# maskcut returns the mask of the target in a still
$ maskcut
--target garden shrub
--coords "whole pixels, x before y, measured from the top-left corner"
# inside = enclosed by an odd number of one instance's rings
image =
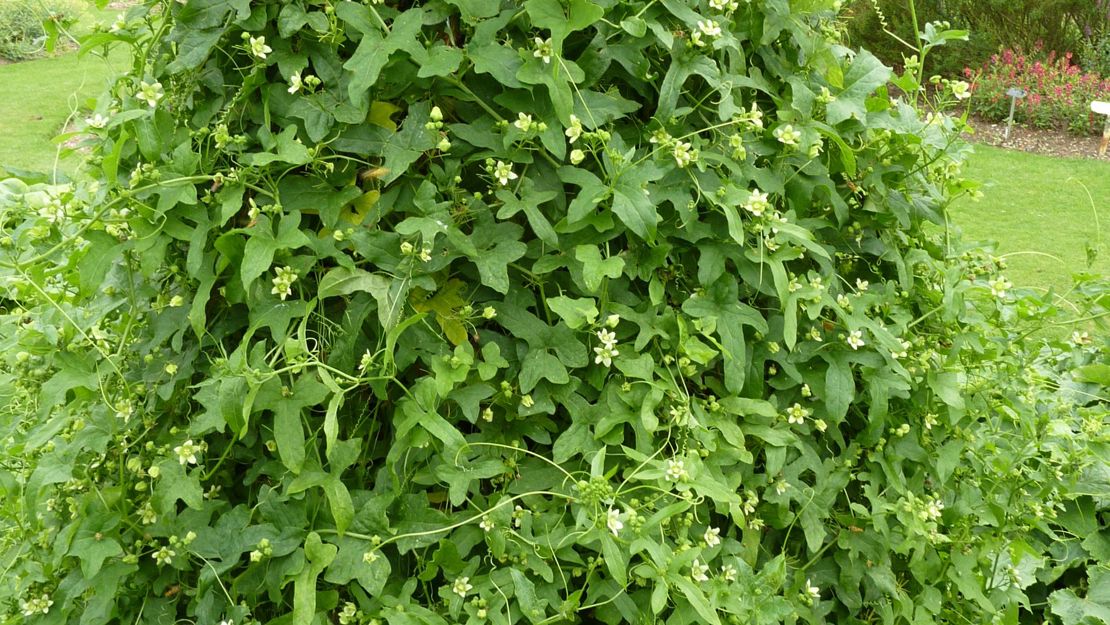
[[[970,40],[955,43],[937,51],[932,70],[946,76],[957,76],[963,68],[982,66],[992,54],[1002,48],[1030,50],[1037,46],[1061,54],[1071,51],[1089,51],[1083,58],[1086,69],[1095,71],[1100,41],[1110,33],[1110,9],[1104,0],[919,0],[911,5],[908,0],[855,0],[847,4],[848,28],[852,41],[867,48],[888,64],[901,64],[904,56],[912,55],[914,51],[898,40],[913,42],[915,29],[930,21],[946,21],[971,33]]]
[[[75,0],[0,0],[0,57],[14,61],[24,60],[39,55],[46,50],[48,35],[46,23],[52,23],[63,28],[76,21],[82,6]]]
[[[889,71],[870,53],[842,48],[833,2],[577,0],[378,2],[192,0],[135,6],[113,30],[91,34],[84,45],[129,44],[137,63],[86,120],[92,154],[85,175],[70,185],[0,183],[2,463],[2,622],[83,623],[545,623],[1014,622],[1062,616],[1068,625],[1105,610],[1107,497],[1105,345],[1087,335],[1031,353],[1017,339],[1052,313],[1053,300],[1015,292],[992,257],[958,248],[942,225],[947,204],[970,187],[960,179],[959,122],[888,96]],[[1106,287],[1089,282],[1079,317],[1105,318]],[[913,74],[896,79],[915,93]]]
[[[973,81],[972,104],[974,111],[992,121],[1005,121],[1009,116],[1011,98],[1006,94],[1010,88],[1019,88],[1027,92],[1027,96],[1016,103],[1014,121],[1045,129],[1066,129],[1080,134],[1101,133],[1105,118],[1091,113],[1090,102],[1110,98],[1110,80],[1092,72],[1084,72],[1073,61],[1072,52],[1061,55],[1036,49],[1029,53],[1008,49],[996,54],[978,71],[965,68],[965,75]]]

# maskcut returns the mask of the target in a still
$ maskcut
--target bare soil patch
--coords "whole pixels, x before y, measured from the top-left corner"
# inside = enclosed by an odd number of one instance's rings
[[[993,146],[1052,156],[1110,161],[1110,151],[1100,159],[1098,153],[1101,137],[1096,135],[1082,136],[1058,130],[1046,130],[1024,127],[1014,124],[1008,140],[1004,138],[1006,126],[1005,122],[993,122],[975,117],[969,120],[969,124],[974,128],[975,132],[966,136],[972,143],[981,143]]]

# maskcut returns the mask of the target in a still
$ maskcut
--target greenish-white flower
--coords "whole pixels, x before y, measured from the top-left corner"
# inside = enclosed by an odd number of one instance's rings
[[[473,589],[473,585],[469,583],[469,577],[463,576],[456,579],[452,587],[452,592],[461,597],[465,598],[469,591]]]
[[[564,134],[568,139],[570,144],[574,144],[581,136],[584,130],[580,119],[576,115],[572,114],[570,116],[570,126],[566,129]]]
[[[810,411],[804,407],[799,403],[795,403],[786,410],[788,423],[800,425],[804,423],[806,417],[810,416]]]
[[[861,330],[852,330],[846,339],[847,344],[854,350],[864,346],[865,344]]]
[[[720,36],[722,34],[722,30],[719,24],[713,20],[705,20],[703,21],[698,21],[697,25],[701,33],[708,37],[713,38]]]
[[[785,124],[775,129],[772,134],[778,141],[787,146],[797,146],[802,134],[789,124]]]
[[[152,553],[152,558],[154,559],[158,566],[172,565],[173,557],[177,555],[175,551],[166,546],[162,546],[158,551]]]
[[[272,281],[273,286],[271,293],[279,296],[283,301],[292,294],[292,285],[299,277],[295,270],[290,267],[286,266],[275,269],[275,277]]]
[[[528,132],[532,127],[534,122],[532,116],[523,112],[518,112],[518,118],[513,124],[517,129],[523,132]]]
[[[272,48],[266,44],[265,36],[253,37],[253,36],[249,38],[249,47],[252,55],[260,59],[265,59],[268,54],[272,52]]]
[[[304,83],[303,83],[301,71],[297,71],[290,76],[290,86],[287,90],[289,94],[294,94],[300,91],[303,87]]]
[[[85,119],[86,124],[89,128],[102,129],[106,127],[110,120],[109,118],[99,113],[95,113],[95,114]]]
[[[720,545],[721,541],[720,534],[721,530],[719,528],[709,527],[703,535],[703,539],[707,547],[712,548]]]
[[[178,458],[179,464],[184,465],[190,464],[194,465],[198,462],[196,454],[201,451],[201,447],[195,444],[190,439],[173,449]]]
[[[140,100],[145,102],[153,109],[164,96],[163,87],[160,82],[149,83],[142,81],[136,96]]]
[[[513,172],[511,164],[506,163],[501,161],[497,161],[493,173],[495,178],[501,186],[507,186],[509,182],[518,178],[517,174]]]
[[[614,508],[608,508],[606,515],[606,527],[614,536],[618,536],[620,530],[624,527],[623,523],[620,519],[620,511]]]
[[[535,49],[533,54],[535,58],[539,58],[546,64],[550,64],[553,54],[553,47],[551,38],[543,39],[539,37],[534,37],[534,45]]]
[[[958,100],[964,100],[971,97],[970,85],[966,82],[961,80],[962,81],[954,81],[949,83],[953,96]]]
[[[581,163],[585,158],[585,154],[583,150],[579,149],[573,149],[570,153],[569,157],[570,161],[573,165],[577,165]]]
[[[683,481],[687,479],[689,475],[683,460],[679,459],[668,459],[666,463],[665,475],[668,480],[673,481]]]
[[[698,150],[692,148],[692,144],[688,142],[676,141],[673,148],[673,155],[678,167],[683,168],[696,161],[698,157]]]
[[[741,206],[755,217],[761,217],[771,206],[768,199],[769,195],[760,191],[757,187],[750,192],[750,196]]]
[[[710,581],[707,574],[709,570],[709,566],[706,564],[702,564],[699,560],[695,559],[691,565],[690,576],[691,580],[698,583]]]
[[[1011,282],[1003,276],[998,276],[998,277],[989,281],[988,285],[993,296],[1000,299],[1005,298],[1008,292],[1013,286]]]
[[[737,578],[737,574],[738,572],[734,565],[729,564],[722,567],[721,572],[721,578],[726,582],[734,582]]]
[[[49,595],[44,593],[38,597],[32,597],[20,602],[20,609],[22,614],[27,617],[34,616],[38,614],[47,614],[50,608],[54,603]]]

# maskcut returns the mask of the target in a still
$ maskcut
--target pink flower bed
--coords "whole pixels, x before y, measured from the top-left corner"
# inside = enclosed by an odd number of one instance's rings
[[[1015,113],[1015,122],[1047,129],[1063,129],[1082,134],[1102,132],[1105,118],[1090,113],[1090,103],[1094,100],[1110,100],[1110,78],[1104,78],[1094,73],[1082,71],[1073,61],[1072,52],[1059,56],[1054,52],[1045,54],[1038,48],[1029,53],[1008,49],[996,54],[980,70],[964,69],[965,76],[972,82],[972,100],[973,110],[989,120],[1002,121],[1008,117],[1011,100],[1006,91],[1015,87],[1026,91],[1027,97],[1018,101]]]

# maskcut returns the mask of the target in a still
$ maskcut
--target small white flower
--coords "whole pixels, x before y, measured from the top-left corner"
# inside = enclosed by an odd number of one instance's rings
[[[512,171],[512,166],[509,164],[501,161],[497,161],[494,170],[493,174],[501,186],[507,186],[511,180],[515,180],[519,177],[516,173]]]
[[[745,122],[753,129],[763,129],[763,116],[762,112],[759,108],[757,103],[753,102],[753,103],[749,111],[740,118]]]
[[[1093,342],[1087,331],[1081,331],[1075,330],[1071,336],[1071,342],[1076,346],[1084,346],[1089,345]]]
[[[41,596],[28,599],[20,602],[20,607],[21,613],[25,616],[33,616],[37,614],[47,614],[50,608],[54,603],[48,594],[42,594]]]
[[[858,291],[863,292],[867,291],[869,287],[869,283],[867,280],[857,279],[856,282],[856,287]]]
[[[609,328],[615,328],[620,322],[620,316],[617,314],[610,314],[606,319],[605,325]]]
[[[249,45],[251,54],[260,59],[265,59],[268,54],[272,52],[272,48],[266,44],[265,36],[260,36],[258,37],[249,37]]]
[[[810,415],[810,411],[798,403],[795,403],[787,409],[788,423],[800,425],[804,423],[806,417]]]
[[[287,90],[289,94],[294,94],[301,90],[303,86],[301,71],[298,71],[290,76],[290,86]]]
[[[535,49],[533,55],[536,58],[540,58],[545,64],[549,64],[553,55],[553,48],[551,38],[543,39],[539,37],[534,38]]]
[[[583,127],[580,119],[576,115],[572,114],[570,116],[570,121],[571,125],[566,129],[564,134],[567,137],[570,144],[574,144],[581,136],[583,132]]]
[[[755,217],[760,217],[771,207],[767,193],[763,193],[757,188],[752,190],[748,199],[741,206]]]
[[[85,122],[88,127],[96,129],[102,129],[106,127],[110,120],[109,118],[99,113],[97,113],[85,119]]]
[[[616,345],[616,337],[615,333],[604,329],[602,329],[597,332],[597,336],[601,343],[607,347],[612,347]]]
[[[190,439],[173,449],[181,465],[192,464],[194,465],[198,463],[196,454],[199,450],[199,446],[195,445],[191,439]]]
[[[1000,276],[987,282],[993,296],[1000,299],[1005,298],[1009,289],[1013,287],[1013,284],[1003,276]]]
[[[299,277],[295,270],[287,266],[275,269],[276,276],[272,281],[273,287],[270,294],[279,295],[280,299],[284,301],[292,292],[291,286]]]
[[[139,91],[135,94],[138,99],[147,103],[153,109],[164,96],[163,88],[160,82],[149,83],[141,81]]]
[[[709,567],[707,564],[703,564],[698,560],[694,560],[691,565],[690,578],[695,582],[705,582],[710,580],[707,574]]]
[[[705,35],[712,38],[720,36],[722,32],[721,28],[717,22],[713,20],[706,20],[704,21],[698,21],[697,25],[700,31]]]
[[[487,533],[493,530],[496,526],[494,521],[487,516],[483,518],[479,525],[482,530]]]
[[[602,344],[594,348],[596,356],[595,360],[595,364],[603,364],[607,367],[611,366],[612,358],[618,356],[619,352],[616,348],[616,334],[613,332],[602,329],[597,332],[597,336]]]
[[[618,536],[619,532],[624,526],[622,522],[619,518],[620,514],[619,510],[613,508],[609,508],[606,517],[606,527],[614,536]]]
[[[596,346],[594,349],[596,355],[595,360],[595,364],[602,364],[606,367],[610,367],[612,363],[612,358],[619,355],[619,351],[613,348],[604,346]]]
[[[580,164],[585,158],[585,153],[580,149],[573,149],[570,153],[569,157],[571,164],[576,165]]]
[[[899,339],[900,345],[900,349],[896,349],[891,351],[891,355],[893,359],[897,359],[906,358],[908,355],[908,350],[912,347],[912,343],[904,339]]]
[[[801,133],[793,128],[791,124],[786,124],[775,129],[772,134],[778,141],[787,146],[796,146],[801,137]]]
[[[176,554],[176,552],[168,547],[164,546],[152,554],[152,558],[154,559],[158,566],[163,566],[172,564],[173,558]]]
[[[518,129],[523,132],[529,131],[533,125],[532,115],[521,112],[518,113],[518,119],[512,124]]]
[[[824,433],[827,429],[827,423],[822,419],[816,419],[814,423],[815,428],[820,432]]]
[[[810,580],[808,578],[805,584],[805,590],[806,594],[813,598],[820,598],[820,591],[818,587],[812,585]]]
[[[862,330],[852,330],[849,334],[846,340],[847,343],[854,351],[866,344],[862,336]]]
[[[687,166],[692,162],[696,161],[698,157],[698,150],[692,149],[691,143],[680,141],[676,141],[673,148],[673,155],[678,167],[683,168]]]
[[[688,477],[688,473],[685,467],[684,461],[680,459],[670,459],[666,461],[666,467],[665,475],[668,480],[673,481],[683,481]]]
[[[775,483],[774,487],[777,494],[782,495],[790,488],[790,484],[784,480],[780,479]]]
[[[950,87],[955,98],[961,101],[971,97],[970,85],[964,81],[955,81],[950,83]]]
[[[717,546],[721,543],[720,532],[719,528],[710,527],[704,532],[703,539],[707,547],[712,548]]]
[[[734,582],[737,578],[737,569],[733,565],[729,564],[722,567],[721,572],[721,576],[724,581],[729,582]]]
[[[452,591],[459,596],[465,598],[469,591],[473,589],[473,585],[469,583],[469,577],[463,576],[456,579],[452,587]]]

